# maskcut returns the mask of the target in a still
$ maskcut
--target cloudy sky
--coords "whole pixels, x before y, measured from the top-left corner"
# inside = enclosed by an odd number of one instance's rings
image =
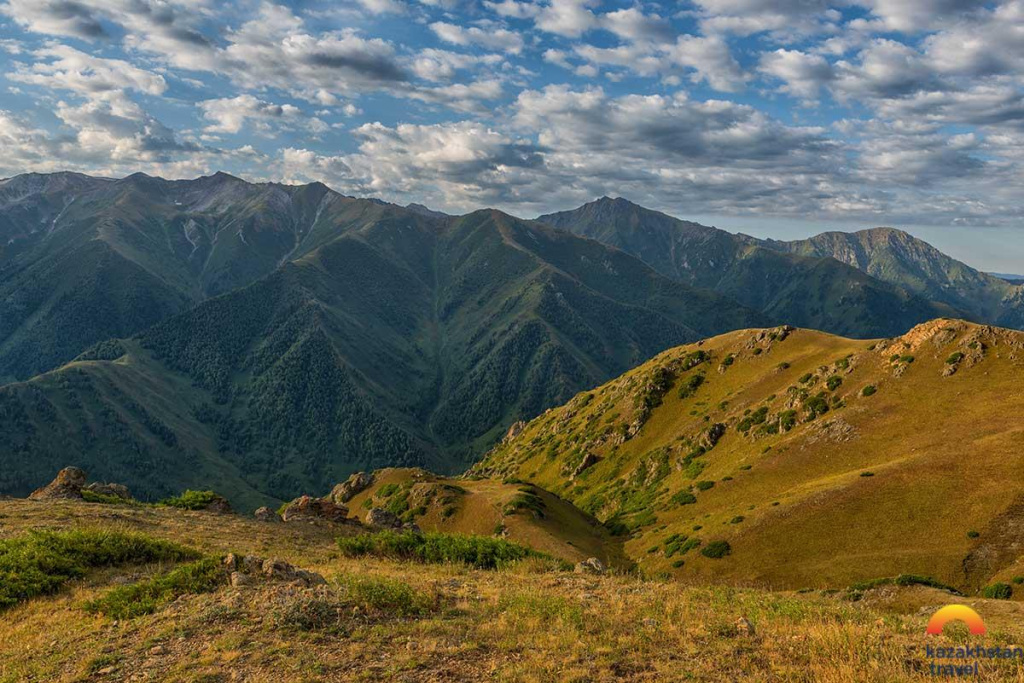
[[[406,203],[414,200],[453,213],[491,205],[525,216],[567,208],[606,194],[733,229],[783,236],[837,226],[894,225],[913,228],[940,246],[991,269],[1024,270],[1024,0],[696,0],[684,2],[624,2],[613,0],[360,0],[282,2],[205,0],[0,0],[0,175],[67,169],[116,176],[141,171],[166,177],[191,177],[222,169],[253,180],[323,181],[343,193]]]

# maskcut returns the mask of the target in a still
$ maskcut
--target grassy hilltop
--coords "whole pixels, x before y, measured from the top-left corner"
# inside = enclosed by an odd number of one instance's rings
[[[626,553],[648,572],[667,572],[677,578],[786,588],[833,587],[904,573],[920,574],[968,591],[1024,572],[1018,559],[1024,500],[1021,412],[1024,407],[1024,334],[951,320],[935,320],[892,340],[858,341],[802,329],[744,330],[667,351],[631,372],[532,421],[472,470],[481,477],[522,479],[564,497],[623,536]]]

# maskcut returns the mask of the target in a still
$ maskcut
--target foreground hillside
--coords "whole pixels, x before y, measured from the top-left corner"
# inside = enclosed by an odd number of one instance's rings
[[[950,627],[945,636],[924,636],[926,620],[935,609],[958,598],[938,589],[885,587],[866,591],[860,600],[821,593],[770,593],[758,590],[688,586],[629,575],[574,574],[543,562],[521,561],[493,571],[460,564],[427,564],[369,556],[351,557],[340,551],[334,537],[353,539],[354,527],[263,523],[232,515],[75,502],[0,500],[0,562],[11,562],[7,544],[29,538],[28,530],[106,530],[83,538],[109,542],[124,532],[143,532],[133,542],[140,548],[168,540],[207,557],[214,568],[228,552],[283,560],[326,578],[323,586],[266,578],[230,585],[223,579],[176,586],[176,600],[160,601],[140,613],[114,616],[127,606],[114,599],[190,565],[182,561],[119,564],[89,571],[50,595],[21,601],[0,613],[0,681],[255,681],[667,681],[777,680],[841,682],[934,680],[925,646],[981,645],[1010,647],[1024,640],[1019,603],[972,599],[990,629],[985,637],[968,637],[963,629]],[[1019,680],[1024,673],[1019,660],[982,661],[978,681]]]
[[[905,573],[922,575],[971,593],[987,584],[1024,574],[1024,562],[1019,561],[1024,523],[1024,428],[1019,420],[1024,407],[1024,333],[937,319],[892,340],[856,341],[807,330],[776,329],[740,331],[668,351],[622,377],[537,418],[492,452],[473,472],[478,476],[520,479],[556,492],[626,537],[625,550],[646,572],[667,572],[676,578],[787,588],[833,587]]]

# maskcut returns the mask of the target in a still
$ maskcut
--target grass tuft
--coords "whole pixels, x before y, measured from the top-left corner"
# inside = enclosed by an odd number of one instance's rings
[[[527,547],[504,539],[449,533],[426,533],[383,531],[377,533],[338,538],[337,543],[342,553],[349,557],[374,556],[400,560],[408,560],[432,564],[463,564],[482,569],[497,569],[531,556],[544,556]]]
[[[20,602],[37,596],[55,593],[68,581],[82,577],[93,568],[162,561],[178,561],[197,558],[199,553],[174,543],[150,538],[140,534],[90,530],[60,531],[31,531],[23,536],[0,541],[0,609],[8,608]]]
[[[150,614],[182,595],[212,592],[227,582],[227,577],[218,558],[207,558],[178,567],[162,575],[134,584],[115,588],[96,600],[86,603],[85,609],[92,613],[100,613],[112,618],[125,619]]]

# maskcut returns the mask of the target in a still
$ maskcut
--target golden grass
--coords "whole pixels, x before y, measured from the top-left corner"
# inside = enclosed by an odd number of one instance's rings
[[[960,634],[928,639],[923,632],[930,611],[954,598],[935,589],[887,587],[868,592],[858,603],[819,593],[781,593],[643,580],[631,575],[590,576],[542,571],[530,565],[499,572],[338,557],[329,530],[291,525],[264,525],[238,517],[172,510],[122,509],[84,503],[38,504],[25,501],[0,501],[4,537],[49,524],[66,528],[109,524],[197,545],[210,552],[233,550],[283,557],[329,577],[342,576],[342,584],[316,588],[265,584],[183,597],[152,615],[118,622],[85,613],[81,605],[115,585],[154,574],[160,567],[113,569],[96,573],[56,596],[31,601],[4,613],[0,625],[0,682],[114,680],[187,682],[244,680],[257,683],[286,681],[809,681],[834,682],[931,680],[923,646],[967,640]],[[409,616],[372,608],[342,608],[345,582],[379,580],[405,586],[419,608]],[[1018,602],[972,601],[989,624],[988,644],[1024,642],[1024,612]],[[1018,663],[982,666],[981,681],[1024,681],[1024,668]],[[297,606],[323,605],[327,620],[307,625],[280,617]],[[739,634],[734,623],[742,615],[756,626],[753,636]]]

